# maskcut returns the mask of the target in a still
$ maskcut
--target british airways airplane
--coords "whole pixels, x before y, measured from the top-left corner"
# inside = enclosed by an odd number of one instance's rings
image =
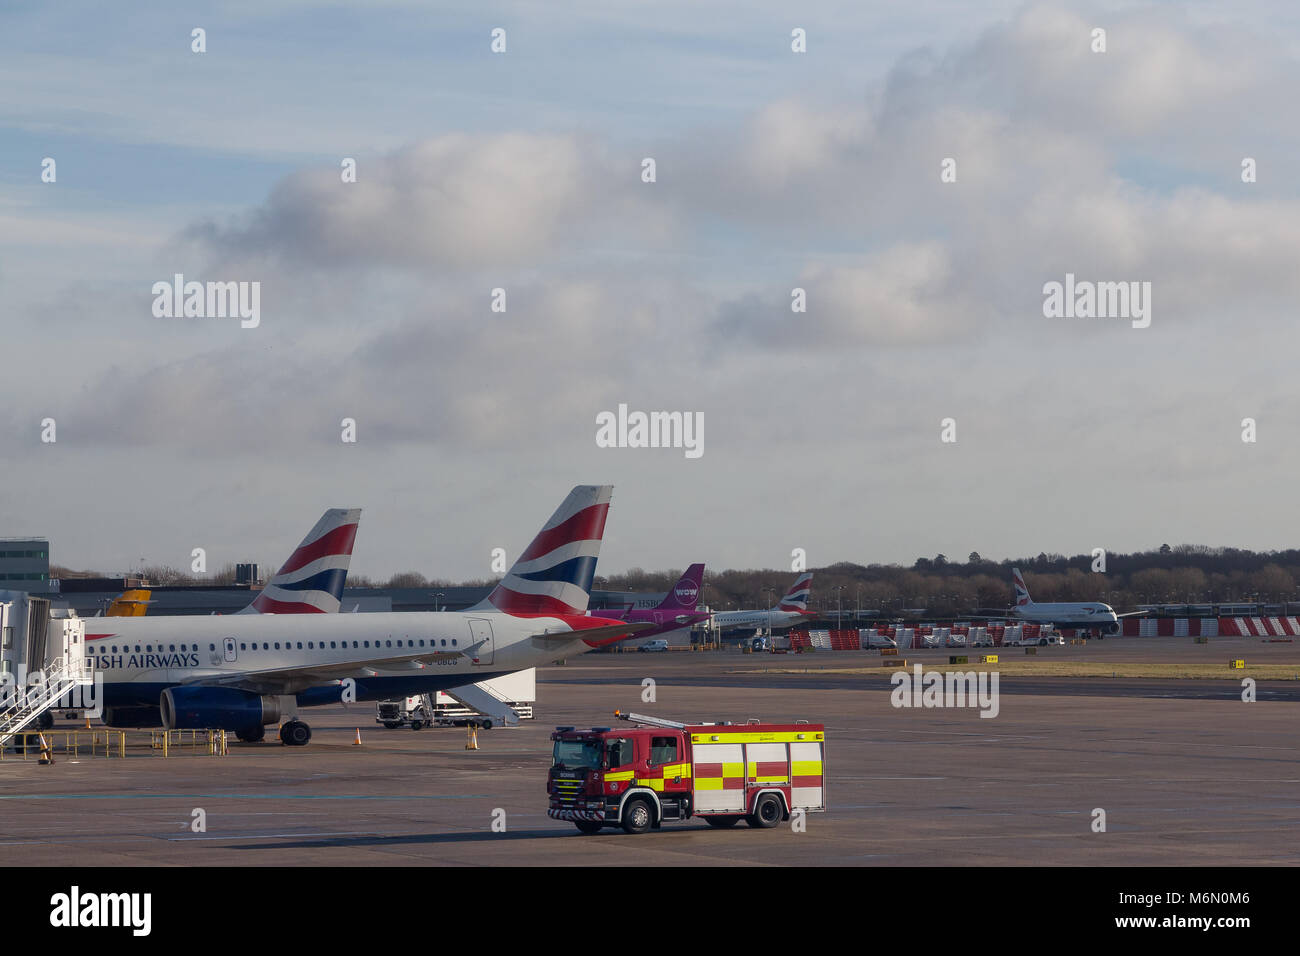
[[[311,613],[254,613],[226,616],[101,618],[104,628],[86,638],[104,680],[105,722],[112,726],[162,726],[226,729],[246,741],[262,740],[267,726],[289,717],[279,730],[282,743],[299,746],[310,742],[311,728],[297,716],[299,707],[406,696],[459,687],[584,652],[653,626],[585,615],[613,486],[576,486],[485,601],[465,612]],[[262,608],[305,602],[320,611],[335,610],[342,585],[333,565],[351,546],[351,537],[326,534],[296,551],[272,583],[279,582]]]
[[[776,607],[764,610],[745,610],[716,612],[712,615],[714,624],[723,630],[747,628],[788,628],[813,615],[807,609],[813,573],[808,572],[800,575]]]
[[[1129,612],[1118,615],[1111,606],[1100,602],[1081,602],[1035,603],[1032,599],[1019,569],[1013,567],[1012,574],[1017,605],[1010,609],[1010,615],[1019,620],[1034,623],[1051,623],[1058,627],[1096,630],[1099,635],[1116,634],[1120,631],[1119,618],[1145,615],[1145,611]]]

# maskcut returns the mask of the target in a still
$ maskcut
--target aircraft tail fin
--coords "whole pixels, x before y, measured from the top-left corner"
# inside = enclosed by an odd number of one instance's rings
[[[795,582],[778,604],[777,610],[784,611],[806,611],[810,595],[811,581],[813,576],[812,572],[806,572],[798,577]]]
[[[1017,607],[1022,607],[1027,606],[1033,603],[1023,578],[1018,568],[1013,568],[1012,573],[1015,592],[1015,603]]]
[[[151,590],[141,589],[130,589],[125,591],[110,604],[104,616],[109,617],[134,617],[146,615],[148,606],[151,602]]]
[[[612,485],[574,487],[566,498],[488,597],[469,610],[499,612],[583,615],[587,610],[612,492]]]
[[[237,613],[338,613],[359,522],[360,509],[328,509],[276,574],[248,607]]]
[[[697,563],[690,566],[655,610],[694,611],[699,603],[704,567],[704,563]]]

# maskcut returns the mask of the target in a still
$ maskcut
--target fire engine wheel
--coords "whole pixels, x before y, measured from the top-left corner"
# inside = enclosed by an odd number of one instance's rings
[[[741,816],[707,816],[703,818],[709,826],[716,828],[730,828],[735,826],[740,820]]]
[[[423,728],[424,724],[422,720],[416,719],[411,721],[411,729],[417,731]]]
[[[388,729],[398,729],[401,725],[401,721],[384,721],[384,726]]]
[[[593,821],[575,821],[575,825],[580,832],[585,835],[592,835],[598,833],[602,828],[602,823]]]
[[[783,809],[780,799],[774,794],[769,793],[761,796],[755,805],[754,812],[746,818],[748,825],[755,828],[772,828],[779,824],[783,816]]]
[[[632,834],[637,834],[645,832],[650,828],[653,822],[653,813],[650,803],[642,798],[632,798],[624,808],[622,818],[622,826],[625,832]]]
[[[251,743],[261,742],[265,736],[265,727],[260,725],[255,728],[249,728],[235,732],[237,737],[241,741]]]

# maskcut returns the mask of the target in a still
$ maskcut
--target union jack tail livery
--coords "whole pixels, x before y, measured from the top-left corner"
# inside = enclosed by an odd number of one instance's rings
[[[780,602],[777,609],[781,611],[793,611],[804,612],[807,608],[813,574],[808,572],[801,575]]]
[[[1022,576],[1018,568],[1013,568],[1013,582],[1017,607],[1024,607],[1033,603]]]
[[[359,522],[360,509],[331,509],[326,511],[278,572],[249,606],[238,613],[286,614],[299,613],[338,613]]]
[[[612,485],[575,487],[488,597],[470,611],[499,611],[516,614],[560,614],[583,615],[587,610],[612,492]]]

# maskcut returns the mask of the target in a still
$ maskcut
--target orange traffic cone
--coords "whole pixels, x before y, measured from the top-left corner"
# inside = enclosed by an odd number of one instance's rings
[[[51,750],[43,734],[39,734],[40,746],[40,754],[38,760],[38,764],[43,765],[49,765],[54,763]]]
[[[362,742],[359,730],[357,727],[355,738],[353,744],[354,746],[358,746],[362,745]]]
[[[479,750],[477,738],[477,728],[472,722],[467,725],[467,741],[465,747],[466,750]]]

